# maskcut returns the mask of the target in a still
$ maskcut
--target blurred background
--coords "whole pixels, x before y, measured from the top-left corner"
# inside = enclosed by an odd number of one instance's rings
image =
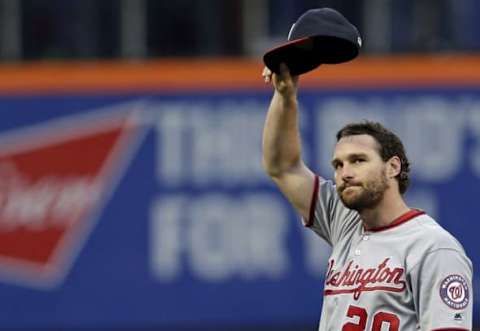
[[[19,1],[1,0],[1,14],[0,57],[4,60],[89,59],[149,58],[187,56],[259,56],[267,48],[285,39],[291,24],[307,9],[321,6],[336,8],[358,27],[366,40],[364,54],[475,52],[480,48],[479,25],[480,6],[476,0],[440,0],[402,1],[360,0],[356,1],[310,0],[295,1],[291,0],[233,0],[229,1],[213,0],[200,1],[190,0],[180,0],[172,2],[149,0],[107,0],[99,2],[92,0],[25,0]]]
[[[296,330],[317,330],[329,247],[301,224],[298,216],[264,173],[261,164],[261,135],[265,115],[272,92],[261,80],[262,53],[284,41],[291,26],[302,13],[311,8],[332,7],[344,14],[359,30],[365,42],[359,59],[340,65],[325,65],[301,78],[300,106],[304,157],[311,169],[331,179],[330,159],[336,131],[348,122],[365,119],[378,120],[400,134],[412,163],[413,183],[406,197],[411,206],[426,210],[462,243],[477,272],[480,264],[478,210],[480,167],[480,4],[479,0],[316,0],[101,0],[0,0],[0,298],[0,330]],[[472,296],[479,298],[480,277],[474,273]],[[480,327],[480,305],[474,304],[474,326]]]

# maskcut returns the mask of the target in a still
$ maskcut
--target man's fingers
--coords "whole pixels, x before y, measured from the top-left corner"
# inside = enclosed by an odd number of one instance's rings
[[[264,67],[262,74],[262,75],[264,79],[265,83],[269,83],[271,81],[272,73],[270,69],[266,67]]]
[[[292,79],[293,84],[297,85],[298,84],[299,76],[297,75],[295,76],[293,76]]]
[[[274,74],[268,67],[264,67],[262,74],[265,83],[273,83],[274,88],[279,91],[285,91],[290,89],[295,88],[298,80],[298,76],[291,76],[289,69],[285,63],[281,63],[279,66],[279,74]]]
[[[286,64],[282,62],[281,64],[280,62],[279,68],[280,74],[282,78],[286,79],[290,78],[290,72]]]

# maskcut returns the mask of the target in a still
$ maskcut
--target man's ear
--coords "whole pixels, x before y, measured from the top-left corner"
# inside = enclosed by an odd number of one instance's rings
[[[401,161],[399,157],[398,156],[394,156],[388,160],[387,163],[387,174],[388,178],[393,178],[400,174],[401,170]]]

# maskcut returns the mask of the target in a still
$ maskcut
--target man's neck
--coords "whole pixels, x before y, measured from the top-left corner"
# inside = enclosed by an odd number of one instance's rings
[[[367,230],[373,229],[389,225],[391,223],[396,219],[410,210],[410,209],[406,204],[403,199],[399,194],[391,192],[386,192],[384,198],[375,208],[362,210],[360,213],[361,218],[365,228]]]

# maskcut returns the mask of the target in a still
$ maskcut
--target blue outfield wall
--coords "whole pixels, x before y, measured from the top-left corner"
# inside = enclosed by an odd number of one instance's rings
[[[270,93],[264,90],[232,91],[220,92],[185,92],[146,94],[98,95],[2,96],[0,105],[0,188],[0,329],[114,329],[119,328],[171,330],[190,329],[297,328],[316,329],[321,308],[323,283],[329,247],[301,224],[299,218],[264,173],[261,166],[261,135]],[[323,176],[331,178],[330,160],[336,131],[347,122],[364,119],[379,120],[397,132],[405,143],[413,167],[413,183],[407,195],[409,203],[430,213],[463,244],[477,272],[480,265],[478,207],[480,168],[480,88],[443,88],[332,90],[320,92],[310,88],[301,91],[300,100],[304,158],[309,166]],[[474,296],[479,298],[480,276],[475,273]],[[480,325],[480,309],[478,303],[475,308],[475,325]]]

